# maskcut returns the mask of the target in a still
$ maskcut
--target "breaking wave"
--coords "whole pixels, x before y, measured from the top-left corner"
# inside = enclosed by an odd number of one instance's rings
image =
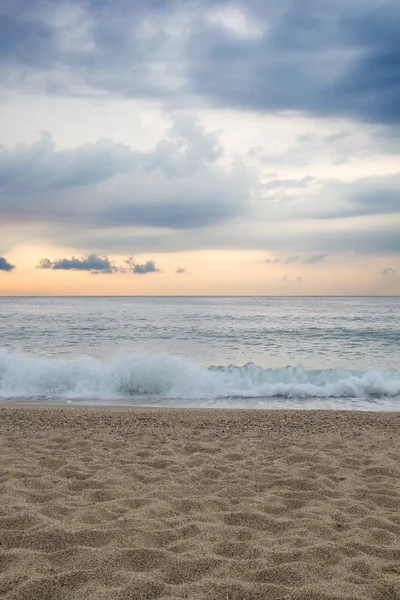
[[[381,371],[377,370],[361,371],[334,368],[322,370],[307,370],[301,367],[262,368],[254,364],[207,367],[173,355],[130,354],[106,363],[84,356],[67,360],[39,358],[0,349],[0,399],[43,398],[80,400],[89,399],[103,403],[123,401],[119,403],[139,403],[158,405],[182,405],[199,406],[206,405],[235,406],[240,398],[243,406],[252,406],[256,398],[259,406],[267,405],[262,399],[368,399],[395,398],[400,396],[400,371],[394,370]]]

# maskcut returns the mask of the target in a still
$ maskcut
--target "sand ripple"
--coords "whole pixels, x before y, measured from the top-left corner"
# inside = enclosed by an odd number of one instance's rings
[[[208,411],[2,407],[0,411],[0,597],[12,600],[129,600],[137,599],[244,600],[400,600],[400,414],[380,413]]]

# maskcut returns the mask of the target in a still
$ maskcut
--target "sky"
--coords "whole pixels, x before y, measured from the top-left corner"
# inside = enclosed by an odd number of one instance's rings
[[[1,0],[0,15],[0,295],[400,295],[400,3],[377,0],[278,0],[199,0],[186,2],[169,0],[67,0]]]

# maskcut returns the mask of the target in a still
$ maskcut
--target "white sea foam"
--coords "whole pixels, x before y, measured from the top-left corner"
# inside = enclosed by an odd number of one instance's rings
[[[130,354],[108,362],[101,362],[89,357],[78,357],[68,360],[38,358],[18,353],[10,353],[2,349],[0,353],[0,398],[52,398],[80,400],[89,399],[107,402],[136,400],[137,403],[181,405],[186,401],[186,405],[197,406],[206,405],[223,406],[238,405],[238,400],[242,401],[241,406],[254,405],[250,400],[258,399],[256,405],[262,407],[266,399],[369,399],[373,401],[385,398],[392,398],[391,408],[400,406],[400,371],[391,370],[383,371],[358,371],[335,368],[323,370],[307,370],[301,367],[287,367],[267,370],[250,363],[243,366],[207,367],[176,356],[164,354],[154,355]],[[326,403],[326,407],[335,407],[330,403]]]

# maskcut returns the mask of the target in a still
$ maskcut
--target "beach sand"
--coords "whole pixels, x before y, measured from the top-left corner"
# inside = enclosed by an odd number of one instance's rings
[[[15,600],[121,600],[150,598],[204,600],[346,600],[400,600],[400,413],[197,410],[8,406],[0,407],[0,597]]]

